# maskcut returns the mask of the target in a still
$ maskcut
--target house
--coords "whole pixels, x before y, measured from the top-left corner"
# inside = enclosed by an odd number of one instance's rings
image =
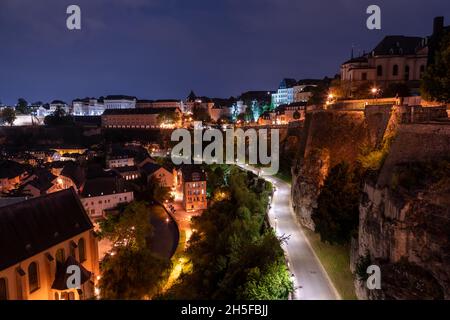
[[[127,189],[122,178],[113,176],[96,177],[86,180],[81,196],[81,201],[85,209],[93,221],[99,220],[105,218],[105,211],[116,208],[120,204],[126,204],[132,202],[134,199],[134,194],[131,190]]]
[[[97,241],[93,231],[93,226],[73,188],[10,205],[1,208],[0,221],[0,300],[67,300],[90,299],[94,297],[94,288],[99,271],[99,265]],[[80,267],[81,277],[81,288],[67,288],[67,269],[70,266]]]
[[[183,194],[183,205],[185,210],[188,211],[204,210],[207,209],[207,197],[206,190],[207,182],[206,175],[204,171],[198,167],[194,165],[186,165],[181,168],[181,182]]]
[[[135,164],[134,156],[129,153],[129,152],[124,151],[122,152],[115,152],[107,157],[106,164],[108,168],[117,168],[130,166],[134,166]]]
[[[135,180],[139,178],[140,178],[141,175],[139,170],[137,166],[125,166],[123,167],[118,167],[113,169],[114,171],[124,179],[128,181],[131,180]]]
[[[84,185],[86,178],[85,170],[81,166],[74,162],[66,162],[59,175],[58,176],[58,183],[62,189],[74,188],[77,192],[81,191]]]
[[[22,185],[23,191],[26,195],[33,197],[38,197],[42,195],[48,194],[59,191],[64,189],[61,184],[61,180],[50,171],[46,169],[41,168],[36,170],[24,181]]]
[[[94,98],[87,98],[83,99],[77,99],[73,100],[72,104],[73,108],[73,114],[76,116],[98,116],[102,115],[105,109],[105,105],[103,100],[101,100]]]
[[[286,78],[281,81],[278,89],[276,93],[272,94],[272,102],[275,107],[277,107],[280,105],[285,104],[289,104],[293,102],[294,102],[294,86],[296,86],[297,82],[295,79],[292,79]]]
[[[341,65],[341,80],[348,82],[351,89],[366,82],[369,82],[385,88],[393,83],[404,83],[413,88],[418,88],[428,63],[434,55],[434,45],[438,40],[443,31],[449,29],[449,27],[444,27],[444,21],[443,17],[434,18],[433,33],[430,37],[416,37],[395,35],[387,36],[369,53],[358,57],[353,57]]]
[[[158,179],[162,187],[174,188],[176,185],[176,180],[177,174],[174,169],[171,170],[157,164],[153,163],[146,163],[141,169],[143,175],[147,177],[147,182],[150,182],[151,179],[154,178]]]
[[[24,165],[14,161],[8,160],[0,161],[0,192],[8,192],[14,189],[27,177],[29,173],[28,174],[29,169]]]

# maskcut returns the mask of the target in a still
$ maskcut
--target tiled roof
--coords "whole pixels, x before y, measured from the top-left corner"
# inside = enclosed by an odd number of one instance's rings
[[[9,179],[17,177],[26,172],[26,167],[23,165],[17,162],[8,160],[2,160],[4,161],[0,161],[0,178],[7,178]]]
[[[387,36],[375,47],[376,48],[372,51],[374,55],[408,55],[415,54],[419,48],[423,47],[422,42],[423,38],[419,37],[397,36]]]
[[[68,239],[93,228],[93,226],[82,205],[73,189],[68,189],[63,191],[32,199],[1,208],[0,213],[0,271],[50,248]]]

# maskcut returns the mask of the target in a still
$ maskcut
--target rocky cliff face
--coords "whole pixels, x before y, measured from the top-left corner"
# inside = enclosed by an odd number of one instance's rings
[[[359,257],[368,255],[372,264],[380,265],[381,270],[381,290],[368,290],[363,282],[355,280],[356,293],[360,299],[450,299],[450,166],[444,166],[437,177],[431,167],[424,167],[423,163],[439,164],[440,160],[450,157],[450,126],[440,125],[412,125],[400,126],[395,140],[378,178],[375,184],[365,183],[363,199],[360,204],[360,220],[358,240],[354,242],[352,251],[353,271]],[[413,170],[417,165],[421,166],[419,170]]]
[[[311,218],[312,211],[317,205],[317,199],[321,188],[331,168],[343,161],[351,164],[355,163],[363,147],[368,147],[372,148],[381,141],[388,125],[391,111],[388,107],[373,110],[361,111],[319,111],[308,114],[304,126],[295,163],[292,169],[292,197],[294,209],[298,218],[304,226],[314,230],[314,224]]]

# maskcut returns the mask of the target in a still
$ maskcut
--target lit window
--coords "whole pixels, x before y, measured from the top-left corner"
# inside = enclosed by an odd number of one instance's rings
[[[34,292],[39,289],[39,281],[38,266],[36,262],[31,262],[28,268],[29,291],[30,293]]]
[[[8,300],[7,279],[6,281],[6,278],[0,278],[0,301],[4,300]]]

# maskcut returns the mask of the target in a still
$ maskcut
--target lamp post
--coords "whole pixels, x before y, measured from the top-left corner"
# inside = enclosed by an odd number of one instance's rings
[[[371,92],[374,98],[373,97],[375,104],[376,104],[379,92],[380,92],[380,89],[375,87],[374,86],[371,90]]]

